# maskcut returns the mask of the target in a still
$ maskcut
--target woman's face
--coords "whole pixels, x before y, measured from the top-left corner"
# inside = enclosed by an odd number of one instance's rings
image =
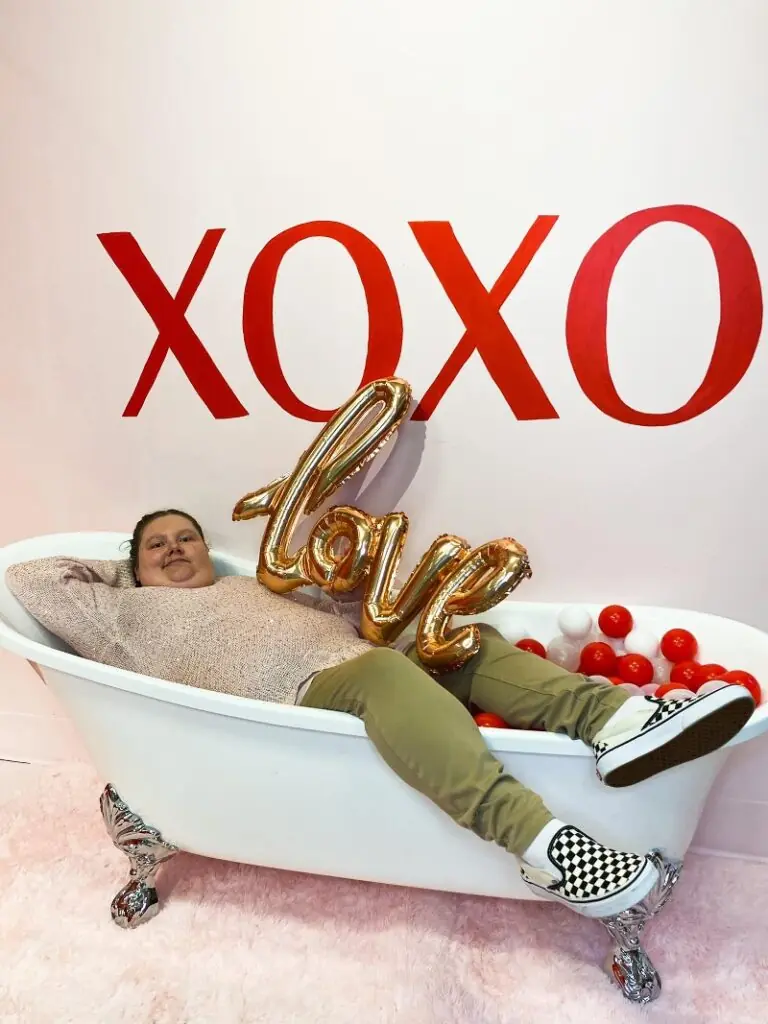
[[[137,577],[143,587],[158,586],[192,588],[208,586],[215,581],[215,571],[205,542],[191,522],[182,516],[170,515],[157,518],[145,527],[140,541],[137,566]]]

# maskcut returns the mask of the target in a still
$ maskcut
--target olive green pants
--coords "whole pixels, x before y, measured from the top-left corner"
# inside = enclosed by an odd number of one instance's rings
[[[589,743],[629,695],[609,684],[591,682],[535,655],[521,651],[488,626],[481,626],[481,649],[462,669],[435,678],[422,668],[413,647],[407,655],[389,648],[377,648],[316,675],[302,700],[302,705],[351,713],[363,720],[367,734],[385,761],[403,780],[433,801],[458,824],[520,856],[552,817],[540,797],[506,773],[502,764],[490,752],[468,709],[470,705],[500,716],[512,726],[563,733]]]

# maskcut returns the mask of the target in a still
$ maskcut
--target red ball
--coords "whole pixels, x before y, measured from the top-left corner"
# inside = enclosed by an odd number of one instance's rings
[[[481,728],[510,728],[507,722],[499,716],[492,713],[482,712],[474,716],[475,723]]]
[[[604,608],[600,613],[598,619],[598,625],[604,634],[612,638],[625,638],[631,631],[633,627],[633,618],[630,612],[626,607],[619,605],[611,605]]]
[[[610,676],[610,682],[614,685],[619,685],[623,684],[624,680],[617,676]]]
[[[617,656],[613,649],[609,644],[602,642],[593,642],[588,644],[582,649],[579,668],[580,672],[586,675],[600,675],[609,677],[616,672]]]
[[[654,667],[651,661],[644,656],[637,654],[627,654],[618,659],[618,672],[624,682],[632,683],[641,687],[654,681]]]
[[[750,692],[757,706],[761,705],[762,697],[761,688],[756,678],[748,672],[741,670],[733,670],[725,673],[722,678],[730,684],[737,684],[746,687]]]
[[[667,694],[675,690],[690,689],[681,682],[670,681],[659,685],[654,692],[654,696],[658,698],[664,697]]]
[[[698,642],[692,633],[685,629],[677,628],[666,632],[661,640],[661,652],[666,659],[675,663],[693,660],[698,652]]]
[[[535,654],[543,658],[546,658],[546,649],[542,643],[532,638],[524,638],[516,643],[516,647],[524,651]]]
[[[701,675],[701,666],[695,660],[686,660],[678,663],[673,666],[670,673],[670,681],[684,685],[687,688],[695,692],[704,681]]]
[[[723,679],[726,672],[725,667],[717,663],[710,663],[699,666],[699,679],[697,689],[706,682]]]

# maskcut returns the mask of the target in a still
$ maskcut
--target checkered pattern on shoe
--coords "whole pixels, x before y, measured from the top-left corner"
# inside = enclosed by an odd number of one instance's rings
[[[701,698],[663,699],[647,696],[646,699],[649,703],[657,705],[657,709],[645,725],[644,729],[657,725],[674,714],[681,709],[694,703]]]
[[[563,880],[552,887],[552,891],[573,902],[595,901],[617,894],[630,885],[645,866],[646,858],[633,854],[616,851],[602,845],[571,825],[560,830],[552,839],[548,853],[550,859],[562,872]]]
[[[662,699],[646,695],[645,699],[651,707],[655,706],[656,708],[640,729],[638,735],[646,730],[659,724],[672,716],[684,708],[703,698]],[[612,746],[615,740],[606,740],[593,744],[593,750],[598,759]]]

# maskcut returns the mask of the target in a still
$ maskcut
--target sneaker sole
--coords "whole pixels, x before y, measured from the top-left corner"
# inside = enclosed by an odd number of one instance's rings
[[[549,901],[565,906],[582,916],[593,919],[600,919],[613,917],[640,903],[651,891],[660,879],[657,867],[648,859],[645,866],[636,879],[620,892],[589,902],[573,901],[549,889],[527,879],[523,872],[522,877],[529,888]]]
[[[744,687],[727,686],[711,695],[711,710],[703,717],[697,719],[695,706],[682,710],[675,716],[661,723],[647,734],[637,736],[607,752],[598,762],[598,772],[604,784],[612,788],[624,788],[638,783],[679,765],[695,760],[716,751],[736,736],[750,718],[755,708],[754,700]],[[622,746],[637,750],[637,755],[625,760],[631,749],[622,752]],[[686,715],[694,719],[689,726],[684,724]],[[643,752],[643,745],[652,747]],[[664,734],[672,734],[664,741]],[[612,767],[610,762],[621,762]]]

